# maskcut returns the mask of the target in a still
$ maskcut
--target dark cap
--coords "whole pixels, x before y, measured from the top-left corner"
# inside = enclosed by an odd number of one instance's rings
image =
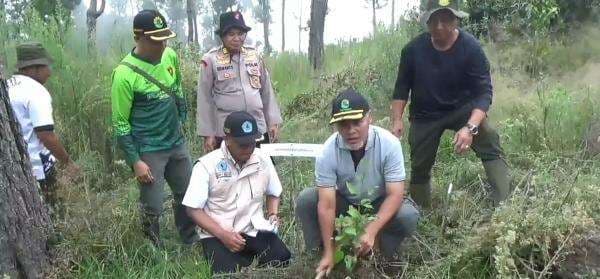
[[[222,36],[230,29],[234,27],[239,28],[245,32],[251,31],[251,28],[246,25],[243,17],[242,12],[236,11],[234,12],[227,12],[220,15],[219,24],[219,29],[214,32],[218,35]]]
[[[142,10],[134,17],[133,24],[133,30],[134,34],[139,35],[144,35],[149,36],[152,40],[157,41],[162,41],[173,38],[177,35],[167,27],[167,22],[162,14],[155,10]]]
[[[427,24],[431,16],[436,12],[442,10],[448,10],[454,14],[458,18],[465,18],[469,16],[469,13],[464,12],[459,9],[461,0],[428,0],[426,7],[426,12],[421,15],[421,19],[422,23]]]
[[[31,66],[36,66],[38,65],[47,66],[51,64],[52,60],[47,52],[40,42],[30,42],[28,43],[19,44],[16,48],[17,56],[17,62],[16,66],[18,70],[24,68]]]
[[[261,133],[259,132],[256,120],[253,116],[248,113],[244,111],[236,111],[238,112],[233,112],[226,117],[224,124],[224,133],[230,136],[239,144],[249,144],[254,142],[261,137]]]
[[[329,123],[332,124],[340,121],[347,120],[353,120],[362,119],[370,109],[368,102],[364,97],[353,89],[347,89],[339,94],[333,101],[332,104],[332,117]]]

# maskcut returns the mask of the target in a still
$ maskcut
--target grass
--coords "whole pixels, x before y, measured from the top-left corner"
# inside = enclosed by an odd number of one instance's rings
[[[591,121],[597,121],[600,85],[596,80],[600,67],[595,57],[600,57],[600,49],[594,44],[600,37],[595,28],[568,37],[548,40],[546,45],[485,45],[492,64],[495,95],[490,117],[499,131],[515,184],[515,194],[505,205],[493,210],[486,200],[487,184],[482,167],[473,154],[458,156],[452,152],[451,133],[446,133],[442,139],[433,173],[435,208],[424,215],[413,238],[407,241],[397,272],[407,278],[477,278],[546,277],[567,254],[571,245],[589,232],[598,231],[600,164],[596,158],[589,158],[582,151],[581,139]],[[52,23],[44,23],[32,15],[21,29],[23,35],[15,36],[7,24],[0,27],[0,52],[14,65],[14,45],[19,41],[34,39],[43,42],[57,62],[49,86],[53,97],[58,134],[86,173],[83,183],[61,189],[68,203],[66,217],[55,224],[65,238],[56,244],[56,277],[95,278],[205,278],[211,275],[199,246],[185,248],[179,244],[168,204],[161,224],[167,249],[157,251],[143,237],[138,225],[137,186],[115,147],[110,125],[110,73],[123,54],[122,42],[96,56],[86,51],[83,36],[75,30],[61,30]],[[285,53],[267,59],[272,78],[286,117],[282,136],[284,142],[322,143],[332,131],[325,121],[330,99],[341,89],[351,86],[366,94],[373,104],[378,126],[389,127],[389,104],[401,48],[415,30],[382,31],[363,42],[327,46],[324,72],[317,75],[311,70],[304,55]],[[294,253],[294,263],[284,270],[249,270],[239,274],[240,278],[305,278],[312,277],[317,258],[304,253],[301,231],[293,218],[294,197],[304,188],[313,186],[314,173],[312,160],[277,158],[277,170],[285,188],[280,211],[285,220],[279,234]],[[178,47],[183,62],[184,84],[191,110],[185,131],[193,158],[201,156],[201,142],[195,134],[195,93],[200,52]],[[370,261],[353,274],[346,274],[342,268],[336,271],[336,279],[347,275],[380,277]],[[541,49],[531,60],[531,47]],[[455,190],[449,195],[445,194],[451,182]],[[116,31],[115,41],[126,36]],[[403,139],[404,151],[408,153],[408,143]]]

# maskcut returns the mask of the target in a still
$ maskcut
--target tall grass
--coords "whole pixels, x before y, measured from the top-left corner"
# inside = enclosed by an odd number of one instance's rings
[[[500,133],[516,189],[512,199],[497,209],[490,208],[485,199],[488,187],[482,167],[474,155],[458,156],[452,152],[451,133],[445,134],[441,142],[434,172],[434,209],[423,216],[416,235],[406,243],[399,272],[408,278],[498,278],[540,275],[548,265],[552,268],[565,256],[571,244],[589,231],[598,230],[600,163],[581,154],[581,138],[586,128],[598,115],[600,83],[582,84],[579,76],[593,76],[600,50],[593,42],[600,38],[596,29],[572,37],[548,41],[546,45],[485,45],[492,63],[495,97],[490,116]],[[155,250],[141,234],[137,212],[138,187],[116,151],[110,125],[110,78],[112,69],[125,54],[129,35],[115,28],[111,48],[88,52],[82,30],[64,27],[54,20],[42,20],[31,12],[18,35],[13,27],[0,19],[0,53],[14,66],[14,47],[19,41],[38,40],[44,44],[55,60],[54,73],[48,86],[52,94],[58,134],[86,173],[83,183],[61,189],[68,203],[66,216],[55,224],[65,238],[56,244],[58,277],[97,278],[204,278],[211,276],[199,246],[185,248],[179,244],[168,205],[161,223],[166,244],[165,250]],[[411,29],[396,31],[384,30],[361,42],[343,42],[325,49],[325,65],[322,73],[314,73],[303,54],[284,53],[267,59],[267,63],[286,118],[283,129],[283,142],[322,143],[332,132],[326,121],[330,99],[341,89],[351,86],[366,94],[373,104],[378,126],[389,127],[388,111],[401,49],[415,31]],[[279,233],[295,254],[293,266],[281,271],[247,271],[242,277],[265,277],[306,278],[312,275],[316,258],[303,253],[302,234],[293,217],[294,199],[301,190],[314,184],[313,161],[276,158],[277,168],[285,188],[281,209],[284,221]],[[181,55],[185,91],[191,108],[185,132],[193,158],[201,155],[201,142],[195,134],[195,95],[200,52],[180,46],[174,46]],[[456,190],[449,195],[445,192],[451,182]],[[531,57],[530,48],[545,49]],[[403,140],[404,151],[408,154],[408,144]],[[531,75],[531,69],[541,70]]]

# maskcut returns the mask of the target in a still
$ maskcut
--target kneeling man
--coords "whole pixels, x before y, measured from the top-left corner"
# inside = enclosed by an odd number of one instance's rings
[[[201,241],[206,258],[212,262],[213,273],[235,272],[238,268],[250,265],[256,258],[260,266],[282,266],[287,264],[291,256],[290,252],[276,234],[278,218],[279,197],[282,191],[282,186],[270,158],[260,153],[256,146],[256,141],[261,135],[258,129],[256,120],[246,112],[233,112],[225,119],[224,128],[225,137],[221,147],[200,158],[194,166],[188,189],[182,203],[188,207],[188,213],[200,229]],[[266,195],[267,220],[262,210]]]
[[[329,272],[334,266],[335,245],[334,240],[335,217],[346,212],[350,206],[360,207],[362,199],[368,199],[376,212],[376,218],[365,227],[364,233],[360,238],[360,245],[357,249],[357,255],[365,255],[371,252],[375,244],[375,238],[379,239],[381,253],[387,258],[392,258],[396,253],[400,243],[415,230],[419,214],[412,201],[404,198],[404,187],[405,173],[402,149],[398,139],[385,129],[371,125],[372,121],[369,105],[366,99],[354,90],[349,89],[337,95],[332,104],[332,117],[329,124],[335,124],[337,131],[325,142],[322,154],[317,158],[315,170],[317,188],[303,189],[296,202],[296,215],[302,226],[306,247],[309,251],[323,245],[323,254],[316,273]]]

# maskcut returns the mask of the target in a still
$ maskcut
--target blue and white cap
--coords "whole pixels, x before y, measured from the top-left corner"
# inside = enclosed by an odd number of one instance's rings
[[[227,116],[224,123],[224,133],[232,137],[237,143],[242,144],[249,144],[254,142],[262,136],[258,130],[257,122],[255,118],[247,112],[243,111],[238,111],[232,113]]]

